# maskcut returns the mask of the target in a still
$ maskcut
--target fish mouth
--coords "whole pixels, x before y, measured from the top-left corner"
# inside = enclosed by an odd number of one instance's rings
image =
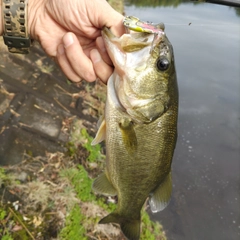
[[[111,28],[104,27],[102,31],[102,35],[105,41],[108,53],[112,61],[115,59],[114,55],[116,55],[116,52],[129,53],[138,51],[148,46],[152,47],[150,49],[152,50],[154,46],[160,42],[165,33],[163,30],[158,33],[141,32],[137,32],[132,30],[127,29],[125,33],[120,37],[115,36],[110,29]],[[118,49],[117,51],[115,50]]]

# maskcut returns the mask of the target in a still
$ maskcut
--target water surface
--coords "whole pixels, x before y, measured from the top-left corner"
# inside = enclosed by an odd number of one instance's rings
[[[240,239],[240,188],[239,183],[240,163],[240,17],[237,13],[236,9],[220,5],[184,3],[174,7],[138,7],[126,4],[125,11],[127,15],[134,15],[144,20],[155,22],[164,22],[166,27],[166,34],[174,46],[180,96],[179,119],[178,127],[179,131],[178,141],[173,161],[173,195],[169,206],[162,212],[152,215],[153,219],[161,222],[166,230],[169,239],[176,240],[234,240]]]

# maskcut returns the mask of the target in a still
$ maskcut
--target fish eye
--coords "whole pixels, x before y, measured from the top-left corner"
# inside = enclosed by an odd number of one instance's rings
[[[159,58],[157,61],[156,65],[157,67],[160,71],[164,71],[168,69],[170,64],[167,58]]]

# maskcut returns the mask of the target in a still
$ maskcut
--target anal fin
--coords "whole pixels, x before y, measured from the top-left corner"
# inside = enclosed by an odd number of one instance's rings
[[[116,190],[110,182],[107,177],[105,173],[101,173],[94,181],[92,187],[93,191],[99,194],[101,194],[107,196],[115,196],[117,195],[117,191]]]
[[[153,193],[150,198],[149,202],[151,210],[153,213],[161,211],[167,206],[170,200],[172,189],[172,183],[171,176],[171,172],[170,172],[159,186]]]

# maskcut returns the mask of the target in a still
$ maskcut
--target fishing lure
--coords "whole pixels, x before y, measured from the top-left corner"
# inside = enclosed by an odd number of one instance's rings
[[[127,30],[132,30],[138,32],[142,32],[158,34],[163,34],[164,32],[165,27],[163,23],[155,24],[154,23],[141,21],[139,18],[132,16],[128,16],[124,18],[123,23],[123,24]]]
[[[127,33],[130,30],[137,32],[144,33],[154,34],[154,38],[152,42],[152,46],[150,50],[150,54],[151,53],[154,47],[155,42],[158,42],[159,40],[165,33],[164,31],[165,27],[164,23],[154,24],[155,23],[141,21],[139,18],[132,16],[126,16],[123,21],[123,25],[124,25]]]

